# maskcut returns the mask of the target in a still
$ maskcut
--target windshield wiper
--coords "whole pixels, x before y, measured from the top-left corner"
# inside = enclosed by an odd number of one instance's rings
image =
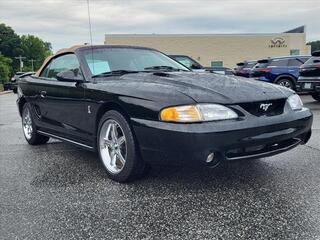
[[[105,72],[94,75],[91,77],[94,78],[102,77],[117,76],[123,75],[126,74],[137,73],[140,71],[124,70],[115,70],[113,71]]]
[[[183,69],[177,68],[176,68],[169,66],[153,66],[144,68],[146,70],[164,70],[169,71],[167,70],[172,71],[188,71]]]

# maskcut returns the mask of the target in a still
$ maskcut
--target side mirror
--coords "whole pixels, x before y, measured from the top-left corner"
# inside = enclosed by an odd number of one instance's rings
[[[199,65],[195,64],[193,64],[189,67],[192,69],[202,69]]]
[[[57,74],[57,76],[56,76],[58,81],[67,82],[73,82],[80,83],[84,81],[82,76],[78,74],[76,75],[74,71],[70,70],[66,70],[68,71],[64,71]]]

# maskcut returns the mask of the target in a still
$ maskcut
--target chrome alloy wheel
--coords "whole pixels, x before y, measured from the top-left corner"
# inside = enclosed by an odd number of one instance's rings
[[[114,174],[119,173],[124,168],[127,156],[127,149],[126,140],[124,132],[119,123],[112,119],[108,119],[110,120],[105,121],[102,126],[100,132],[99,140],[100,152],[101,158],[107,170]]]
[[[283,81],[282,81],[278,84],[281,86],[282,86],[292,89],[292,85],[291,82],[285,80]]]
[[[23,112],[22,121],[23,129],[25,137],[29,140],[31,139],[33,131],[32,122],[31,114],[29,109],[27,107]]]

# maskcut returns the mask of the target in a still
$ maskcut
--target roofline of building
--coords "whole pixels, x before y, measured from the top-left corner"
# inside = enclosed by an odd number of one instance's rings
[[[252,36],[277,36],[281,35],[302,34],[306,34],[305,29],[306,27],[303,25],[287,31],[280,33],[220,33],[214,33],[194,34],[158,34],[154,33],[150,34],[145,34],[143,33],[139,34],[133,33],[135,34],[126,34],[128,33],[120,34],[105,34],[105,38],[109,36],[116,37],[167,37],[204,37],[219,36],[223,37],[224,36],[245,36],[243,37]]]
[[[220,36],[218,37],[231,36],[245,37],[252,36],[277,36],[281,35],[283,36],[288,35],[305,34],[307,33],[252,33],[240,34],[234,33],[236,34],[105,34],[105,38],[110,37],[211,37]]]

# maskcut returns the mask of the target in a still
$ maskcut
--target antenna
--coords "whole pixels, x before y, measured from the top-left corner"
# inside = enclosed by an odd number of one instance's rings
[[[93,53],[92,40],[92,31],[91,22],[90,9],[90,5],[89,0],[87,0],[87,4],[88,16],[89,29],[90,39],[91,50],[92,70],[93,74],[95,74],[94,63]]]
[[[90,43],[92,46],[92,33],[91,22],[90,9],[90,5],[89,0],[87,0],[87,4],[88,14],[88,19],[89,27],[90,39]]]

